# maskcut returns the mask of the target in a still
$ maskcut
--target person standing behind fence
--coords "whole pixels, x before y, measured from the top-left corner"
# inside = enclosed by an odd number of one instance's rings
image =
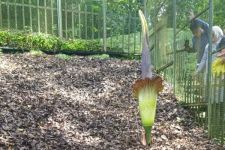
[[[219,53],[218,51],[220,47],[225,45],[224,41],[225,42],[223,33],[222,29],[218,26],[213,26],[212,29],[212,62],[215,62],[216,59],[218,59],[218,55]],[[203,56],[199,65],[197,68],[195,75],[200,74],[198,73],[203,72],[204,74],[204,84],[206,84],[207,75],[208,65],[208,58],[209,48],[209,44],[207,44],[205,48]],[[210,84],[214,87],[212,88],[216,88],[216,90],[214,94],[217,98],[220,97],[220,101],[219,99],[212,99],[211,101],[212,103],[217,102],[215,103],[223,102],[224,93],[224,89],[220,87],[217,87],[217,83],[215,83],[214,81]]]
[[[225,43],[220,43],[225,41],[223,39],[222,41],[224,34],[223,36],[223,32],[222,29],[218,26],[213,26],[212,29],[212,52],[214,52],[214,55],[213,53],[212,56],[212,61],[214,61],[216,59],[217,55],[217,53],[215,53],[216,50],[217,52],[218,46],[224,45],[222,44],[225,44]],[[197,68],[196,73],[197,74],[201,72],[205,72],[206,74],[207,68],[209,66],[207,66],[209,46],[209,44],[207,44],[204,51],[202,58]]]
[[[209,24],[198,18],[195,18],[195,16],[193,12],[191,10],[189,17],[191,23],[190,25],[190,29],[192,32],[193,36],[192,40],[193,46],[193,50],[197,52],[197,68],[201,61],[205,48],[209,41]]]
[[[224,74],[223,75],[223,80],[225,76],[224,77],[225,73],[225,37],[224,35],[220,42],[217,46],[216,57],[218,57],[214,60],[216,61],[213,61],[212,66],[212,71],[214,75]]]

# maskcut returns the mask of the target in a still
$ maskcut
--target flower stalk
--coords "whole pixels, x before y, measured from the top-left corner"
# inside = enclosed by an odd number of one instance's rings
[[[160,91],[162,91],[163,87],[162,82],[163,82],[161,77],[157,76],[153,77],[153,75],[151,65],[150,53],[148,39],[148,29],[147,22],[142,11],[139,11],[139,15],[141,20],[142,28],[143,41],[142,46],[141,70],[141,75],[142,79],[137,80],[133,85],[133,95],[138,99],[139,105],[139,109],[141,120],[142,125],[145,131],[145,138],[144,136],[145,143],[150,144],[151,142],[151,132],[155,117],[157,101],[157,97]]]

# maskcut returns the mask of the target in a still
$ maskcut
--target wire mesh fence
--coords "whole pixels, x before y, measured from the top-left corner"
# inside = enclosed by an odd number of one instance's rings
[[[224,73],[216,76],[211,73],[206,73],[207,71],[203,73],[194,74],[196,70],[197,62],[197,53],[191,50],[191,41],[193,36],[187,27],[189,27],[190,23],[183,25],[176,25],[178,19],[179,21],[181,17],[176,13],[180,8],[173,7],[179,3],[174,0],[170,8],[173,14],[171,18],[168,14],[160,18],[168,18],[173,21],[173,25],[169,24],[169,22],[164,21],[161,26],[163,23],[164,29],[153,35],[154,39],[150,41],[154,44],[154,48],[152,52],[152,59],[154,63],[155,68],[161,71],[161,73],[171,84],[174,87],[177,98],[181,101],[183,106],[189,109],[192,113],[197,123],[203,127],[208,130],[208,134],[210,138],[214,138],[222,144],[224,144],[225,137],[224,134],[225,112],[224,114],[225,94],[224,90],[225,84]],[[216,17],[212,13],[212,5],[210,6],[211,1],[205,1],[204,6],[200,12],[197,16],[202,19],[209,23],[212,23],[212,17]],[[217,20],[214,22],[218,25],[222,27],[225,25]],[[153,25],[154,26],[160,26],[160,21],[159,21]],[[215,13],[222,12],[218,8]],[[211,79],[209,83],[207,82],[209,78]],[[213,59],[211,63],[214,61]]]
[[[0,0],[0,28],[10,30],[30,30],[34,32],[50,34],[61,37],[65,39],[92,39],[100,41],[104,50],[106,50],[121,53],[125,53],[131,55],[140,54],[140,45],[141,41],[140,24],[137,14],[138,9],[133,9],[132,7],[125,8],[124,10],[117,13],[116,9],[123,9],[118,1],[112,1],[108,2],[95,0],[89,1],[63,0]],[[136,3],[136,8],[142,7],[141,3]],[[114,6],[119,6],[112,8],[112,2]]]

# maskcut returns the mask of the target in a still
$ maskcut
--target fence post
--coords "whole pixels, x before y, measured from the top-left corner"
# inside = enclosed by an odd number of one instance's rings
[[[14,4],[14,9],[15,21],[15,25],[16,31],[18,29],[18,25],[17,12],[17,6],[15,2]]]
[[[64,1],[64,5],[65,9],[64,12],[65,18],[64,16],[65,20],[65,24],[64,22],[65,26],[65,27],[64,31],[66,39],[68,39],[68,17],[67,13],[68,15],[67,10],[68,6],[67,8],[67,4],[66,0]]]
[[[33,19],[32,12],[32,6],[31,8],[32,4],[31,0],[29,0],[29,14],[30,24],[30,28],[33,32],[34,30],[33,31],[32,21],[32,17]]]
[[[44,17],[45,21],[44,20],[45,24],[45,32],[47,35],[48,31],[48,21],[47,17],[48,19],[47,14],[47,0],[44,0],[44,11],[45,19]]]
[[[72,38],[73,40],[75,35],[74,30],[75,30],[74,27],[74,21],[75,23],[74,18],[74,10],[75,6],[74,8],[74,3],[72,3]]]
[[[173,85],[174,95],[176,91],[176,47],[177,49],[176,42],[176,0],[173,0],[173,62],[174,60],[173,69]]]
[[[147,19],[147,0],[142,1],[144,2],[144,14]]]
[[[52,33],[54,36],[54,28],[55,30],[54,26],[55,28],[54,23],[54,7],[53,0],[51,0],[51,20],[52,24],[51,25]]]
[[[213,19],[213,1],[211,0],[209,0],[209,36],[208,34],[209,38],[209,45],[208,60],[207,64],[208,62],[207,75],[207,81],[205,96],[208,103],[208,129],[209,137],[213,136],[212,135],[211,128],[211,101],[210,103],[211,99],[211,72],[212,56],[211,57],[212,49],[212,40],[211,35],[212,31]]]
[[[86,41],[88,38],[87,31],[88,33],[88,28],[87,25],[88,27],[87,22],[87,17],[88,19],[87,14],[87,5],[85,4],[84,8],[85,22],[85,37]]]
[[[156,26],[157,20],[156,5],[156,1],[155,0],[153,1],[154,3],[154,11],[153,26],[154,43],[153,47],[154,45],[154,49],[151,53],[152,59],[154,63],[153,64],[156,70],[158,66],[157,67],[156,56],[157,46],[156,48],[157,42],[157,36],[156,31],[157,29],[156,28],[157,24]]]
[[[25,4],[24,0],[22,2],[23,7],[22,5],[22,14],[23,26],[23,30],[25,26],[25,10],[24,6]]]
[[[37,18],[38,22],[38,33],[42,32],[41,31],[40,18],[40,12],[39,7],[40,5],[39,0],[37,0],[37,14],[38,20]]]
[[[2,27],[2,11],[1,6],[2,8],[1,0],[0,1],[0,27]]]
[[[57,11],[58,25],[58,35],[61,39],[62,37],[62,10],[61,3],[62,5],[61,0],[57,0]]]
[[[106,23],[106,16],[107,2],[106,1],[108,0],[102,0],[102,3],[103,7],[102,5],[103,9],[103,39],[104,51],[107,51],[107,44],[106,40],[107,36]]]
[[[8,31],[10,28],[10,17],[9,4],[9,0],[7,0],[7,25]]]
[[[81,40],[81,7],[79,2],[78,7],[78,21],[79,33],[79,37]]]

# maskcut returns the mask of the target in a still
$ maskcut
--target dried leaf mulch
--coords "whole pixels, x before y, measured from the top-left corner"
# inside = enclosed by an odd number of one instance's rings
[[[69,60],[63,60],[54,56],[50,56],[44,55],[39,57],[28,54],[6,54],[0,56],[0,149],[56,149],[63,150],[94,149],[117,150],[154,149],[160,150],[185,149],[206,149],[210,150],[223,148],[209,140],[203,130],[195,124],[189,112],[180,106],[174,97],[170,92],[168,84],[158,99],[157,117],[155,125],[153,129],[153,144],[148,147],[141,146],[140,140],[142,129],[140,125],[140,120],[137,109],[138,103],[133,97],[131,91],[131,87],[134,81],[140,77],[139,62],[113,59],[102,60],[76,56]]]

